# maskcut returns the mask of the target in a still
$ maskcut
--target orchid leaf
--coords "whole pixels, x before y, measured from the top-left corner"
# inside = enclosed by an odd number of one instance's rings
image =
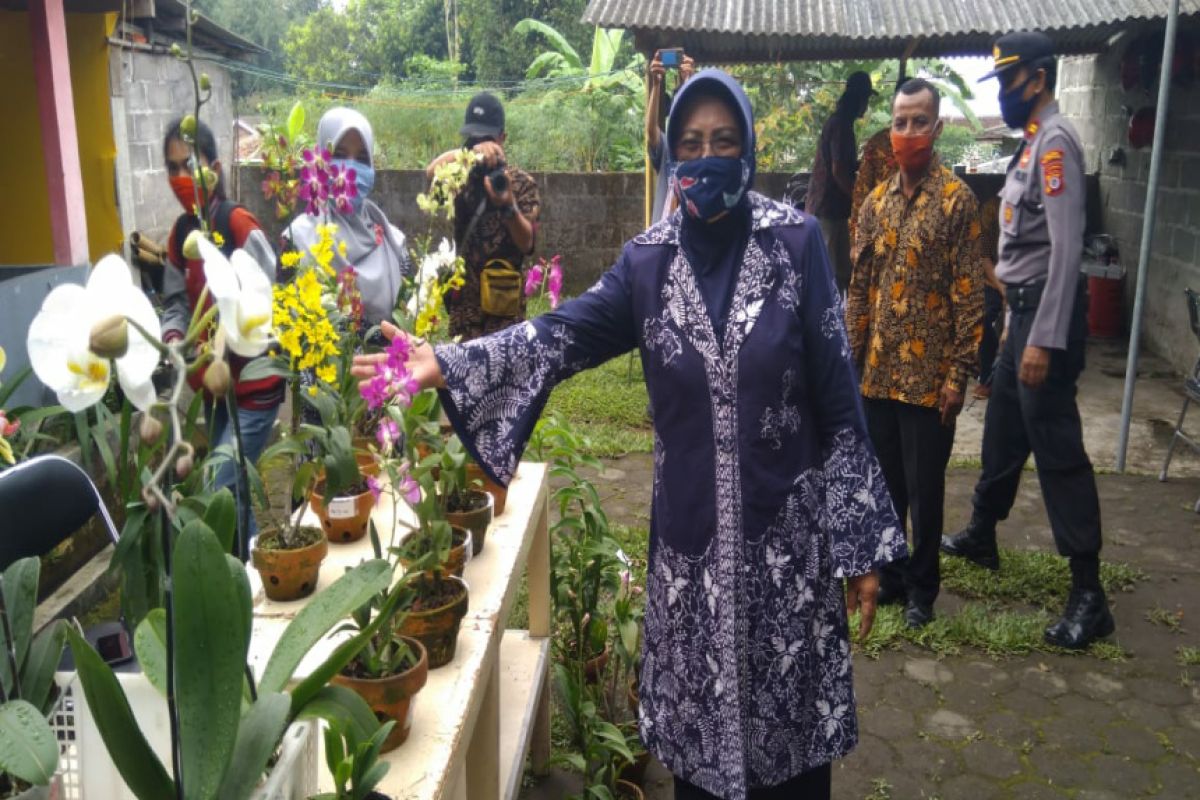
[[[259,782],[287,727],[291,700],[285,693],[262,693],[246,713],[238,727],[233,757],[225,773],[216,797],[237,800],[249,797]]]
[[[166,609],[158,608],[150,611],[138,626],[134,635],[134,649],[143,672],[152,685],[165,697],[166,693]]]
[[[58,742],[46,718],[37,707],[24,700],[18,699],[0,705],[0,773],[8,773],[25,782],[41,786],[46,785],[57,769],[58,755]]]
[[[33,637],[21,674],[22,697],[46,714],[50,711],[55,672],[61,660],[66,644],[66,630],[68,623],[64,620],[56,620]]]

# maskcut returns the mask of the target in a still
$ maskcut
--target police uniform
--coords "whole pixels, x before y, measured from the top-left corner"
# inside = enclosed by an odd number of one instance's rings
[[[1010,312],[1008,331],[996,368],[985,419],[981,476],[974,491],[972,523],[959,535],[943,538],[943,552],[968,558],[992,569],[999,567],[994,527],[1010,513],[1027,458],[1032,451],[1057,550],[1071,561],[1072,593],[1064,618],[1046,631],[1047,640],[1063,646],[1080,647],[1112,631],[1112,622],[1099,580],[1101,533],[1098,495],[1092,465],[1084,448],[1075,385],[1084,366],[1088,299],[1080,270],[1085,220],[1085,187],[1082,145],[1072,125],[1061,116],[1057,102],[1050,103],[1025,125],[1023,141],[1012,160],[1000,198],[1000,252],[995,274],[1005,286]],[[1027,64],[1031,76],[1053,56],[1050,40],[1040,34],[1024,33],[1003,37],[996,43],[994,75]],[[1032,389],[1018,379],[1022,357],[1027,345],[1049,350],[1051,359],[1044,383]]]

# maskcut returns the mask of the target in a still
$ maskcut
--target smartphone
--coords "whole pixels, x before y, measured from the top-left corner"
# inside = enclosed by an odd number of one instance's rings
[[[666,68],[678,69],[682,64],[684,56],[684,52],[682,48],[662,49],[659,54],[662,65]]]

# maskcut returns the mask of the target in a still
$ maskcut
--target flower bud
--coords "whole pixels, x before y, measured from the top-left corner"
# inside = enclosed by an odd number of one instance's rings
[[[200,176],[207,192],[212,192],[216,187],[218,180],[216,173],[208,167],[202,167],[200,171]]]
[[[185,258],[192,260],[197,260],[201,258],[201,253],[199,244],[199,240],[203,235],[200,230],[193,230],[187,237],[183,245],[182,252]]]
[[[183,50],[179,43],[176,42],[171,45],[169,51],[171,55],[177,58],[183,58]]]
[[[215,397],[222,397],[228,392],[231,382],[231,373],[228,364],[223,360],[218,360],[209,365],[204,374],[203,383],[206,390]]]
[[[89,340],[89,348],[97,357],[105,359],[115,359],[124,356],[128,349],[128,323],[122,315],[113,315],[96,322],[91,330]]]
[[[198,80],[199,88],[203,91],[209,91],[211,88],[211,80],[209,74],[201,72]]]
[[[150,413],[143,413],[139,423],[139,435],[143,442],[147,444],[152,444],[158,439],[162,432],[164,425]]]
[[[180,122],[179,129],[182,136],[189,141],[194,139],[197,128],[197,122],[196,117],[192,114],[186,114]]]
[[[193,457],[189,454],[183,454],[177,460],[175,466],[175,471],[180,479],[187,477],[193,466],[194,462]]]

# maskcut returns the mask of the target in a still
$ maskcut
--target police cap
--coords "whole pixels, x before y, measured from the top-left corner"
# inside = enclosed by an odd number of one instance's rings
[[[1054,57],[1054,45],[1052,40],[1044,34],[1036,32],[1015,32],[999,37],[995,42],[993,48],[994,68],[980,79],[980,82],[991,79],[1019,66],[1024,65],[1038,64]]]

